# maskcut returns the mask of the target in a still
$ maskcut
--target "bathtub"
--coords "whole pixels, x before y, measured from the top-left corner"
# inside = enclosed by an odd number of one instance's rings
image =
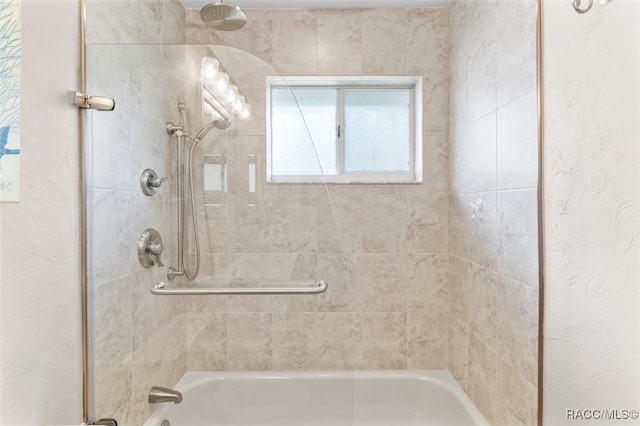
[[[179,404],[165,403],[158,406],[144,426],[349,426],[464,426],[489,425],[448,371],[379,371],[359,372],[187,372],[174,388],[183,393],[183,402]]]

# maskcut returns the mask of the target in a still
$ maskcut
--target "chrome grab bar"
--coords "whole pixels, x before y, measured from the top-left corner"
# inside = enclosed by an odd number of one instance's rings
[[[250,295],[273,294],[317,294],[325,292],[328,287],[327,281],[322,280],[314,286],[304,287],[291,287],[239,288],[221,288],[166,288],[165,282],[160,282],[151,288],[151,293],[155,295]]]

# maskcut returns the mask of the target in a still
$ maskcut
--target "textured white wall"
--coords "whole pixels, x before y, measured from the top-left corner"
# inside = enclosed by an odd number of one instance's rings
[[[566,418],[566,409],[640,409],[640,65],[640,2],[628,0],[615,0],[604,7],[596,3],[592,11],[584,15],[575,14],[569,1],[544,1],[545,79],[545,108],[546,258],[547,266],[545,295],[544,412],[545,425],[583,424]],[[598,420],[597,425],[609,424]]]
[[[0,242],[1,339],[0,364],[0,425],[35,425],[81,422],[80,317],[80,298],[78,154],[78,111],[69,104],[65,90],[79,88],[78,27],[78,0],[35,1],[22,0],[22,191],[20,204],[0,204],[1,237]]]

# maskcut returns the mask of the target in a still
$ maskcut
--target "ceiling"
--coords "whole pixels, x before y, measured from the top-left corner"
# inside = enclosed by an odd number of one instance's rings
[[[363,8],[415,8],[444,7],[448,6],[450,0],[231,0],[226,3],[249,9],[253,8],[268,9],[280,8],[287,9],[340,9]],[[200,8],[207,4],[215,2],[217,0],[181,0],[185,8]]]

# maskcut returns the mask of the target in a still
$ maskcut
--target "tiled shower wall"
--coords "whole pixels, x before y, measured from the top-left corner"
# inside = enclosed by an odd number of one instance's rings
[[[253,120],[245,123],[236,121],[227,132],[213,131],[198,149],[200,171],[203,154],[226,155],[228,186],[227,194],[205,194],[199,203],[204,263],[201,280],[262,282],[266,281],[309,282],[325,279],[330,284],[326,294],[311,296],[222,296],[191,298],[188,302],[188,369],[193,370],[407,369],[446,369],[450,311],[448,221],[448,76],[447,13],[446,9],[330,10],[247,10],[248,24],[239,32],[215,32],[203,25],[196,10],[186,11],[188,44],[232,46],[211,48],[253,106]],[[265,184],[265,75],[418,75],[423,77],[424,123],[423,140],[425,183],[410,185],[309,185]],[[248,155],[257,155],[258,172],[257,193],[248,193]],[[197,71],[202,49],[196,49],[192,62]]]
[[[455,0],[449,9],[450,67],[450,158],[451,188],[450,207],[451,283],[455,301],[450,344],[450,370],[488,420],[495,425],[535,425],[537,411],[538,333],[537,180],[537,119],[535,25],[536,21],[535,0],[499,0],[465,1]],[[482,203],[483,209],[474,213],[472,204]]]
[[[176,1],[107,1],[89,0],[87,7],[88,46],[90,93],[116,98],[116,109],[112,112],[92,112],[89,138],[90,180],[88,197],[90,201],[91,265],[90,275],[92,302],[91,306],[93,397],[92,418],[115,417],[121,425],[141,425],[154,407],[146,401],[150,387],[156,385],[173,386],[186,370],[186,350],[184,304],[180,298],[158,298],[149,293],[151,285],[164,278],[165,268],[145,269],[139,264],[136,251],[138,237],[148,226],[157,229],[164,238],[164,261],[169,264],[175,255],[175,183],[173,171],[174,147],[164,128],[166,120],[179,118],[176,107],[184,92],[182,65],[185,57],[185,46],[163,46],[158,43],[184,43],[184,8]],[[148,167],[171,180],[162,185],[158,195],[149,198],[140,191],[139,176]]]

